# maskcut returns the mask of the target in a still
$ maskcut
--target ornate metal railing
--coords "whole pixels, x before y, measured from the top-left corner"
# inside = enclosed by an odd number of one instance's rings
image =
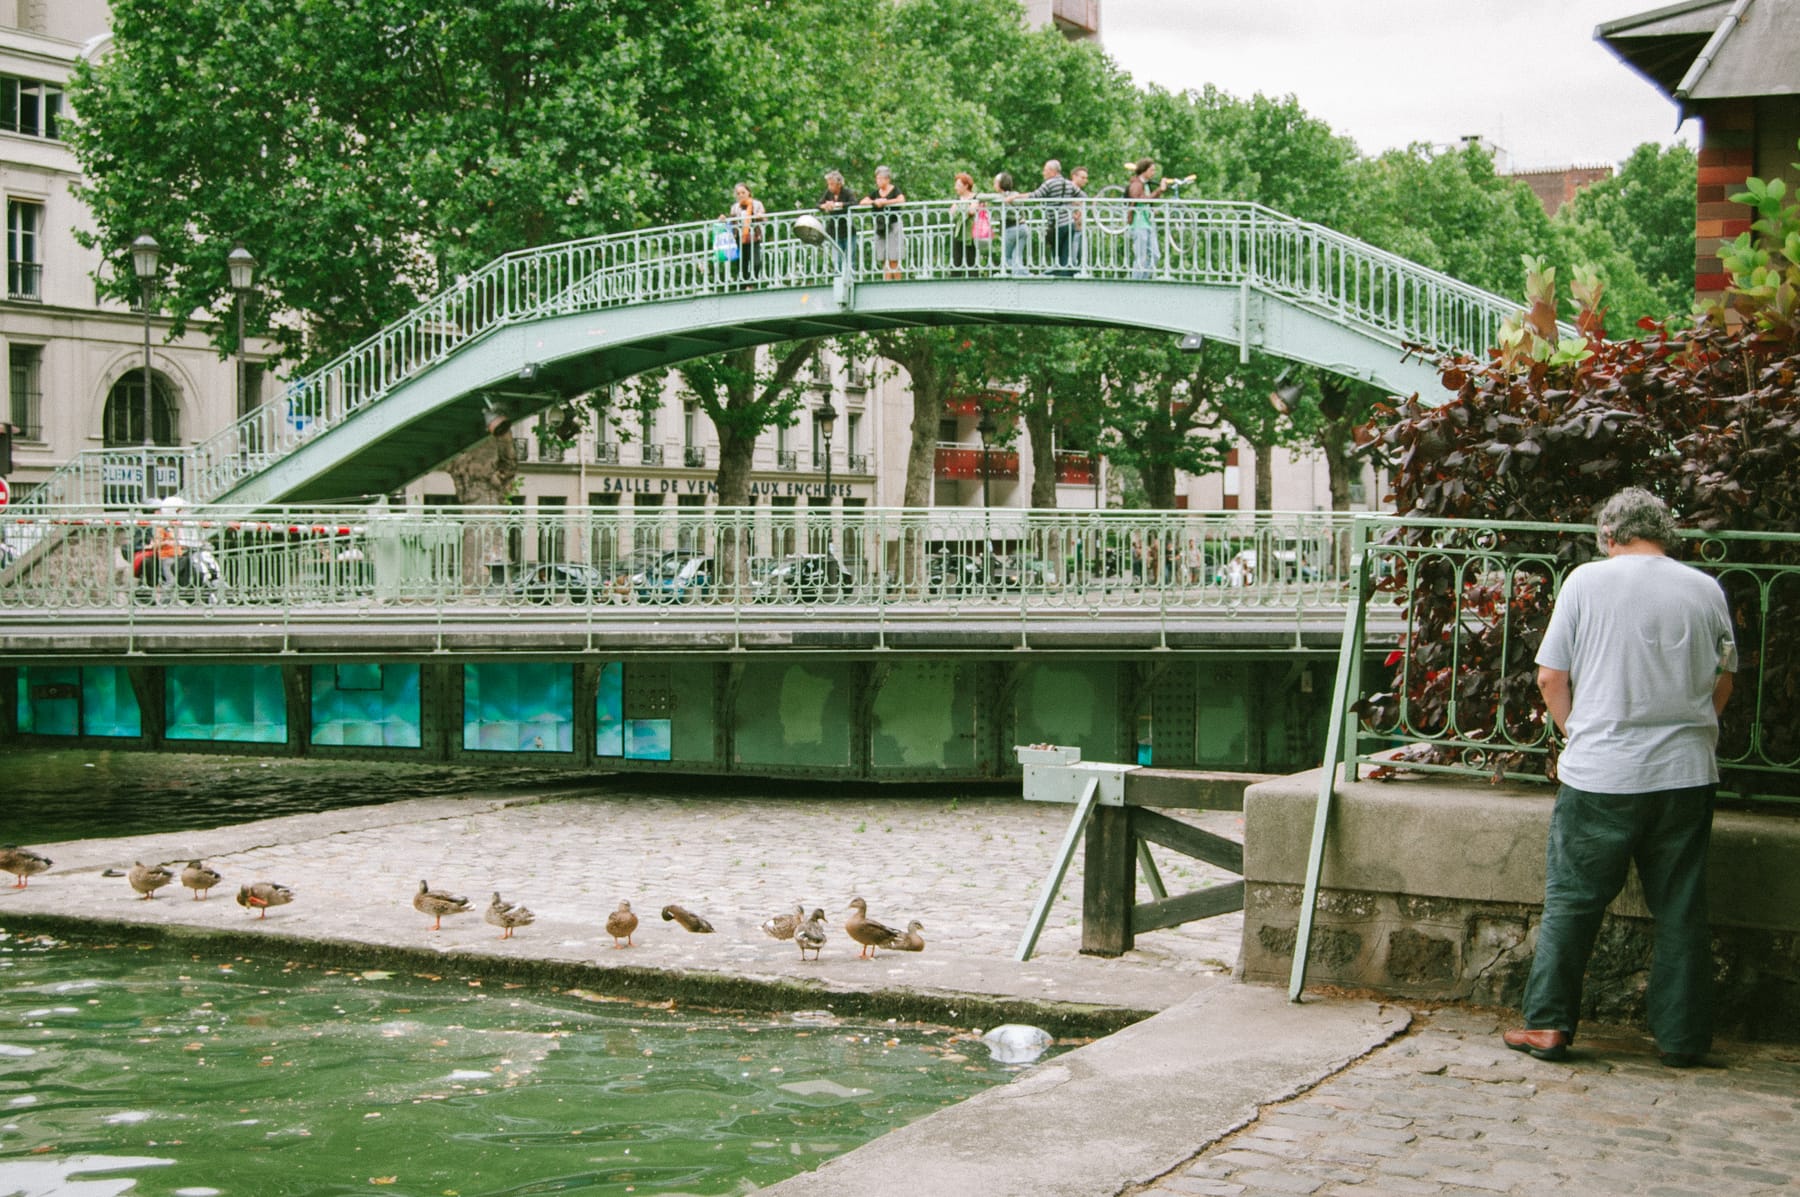
[[[1533,660],[1560,583],[1576,562],[1594,556],[1592,527],[1545,524],[1439,521],[1374,515],[1356,517],[1352,541],[1356,642],[1364,614],[1394,610],[1406,620],[1402,646],[1377,678],[1364,678],[1362,644],[1351,643],[1337,711],[1348,778],[1365,766],[1378,776],[1402,769],[1543,780],[1554,733],[1536,690]],[[1732,609],[1742,667],[1721,723],[1719,761],[1729,790],[1800,795],[1800,565],[1800,534],[1685,532],[1680,556],[1720,581]]]
[[[1149,281],[1244,288],[1282,297],[1390,344],[1478,352],[1494,344],[1500,322],[1520,305],[1330,230],[1253,204],[1225,201],[1150,200],[1153,267],[1115,200],[1085,200],[1082,229],[1066,240],[1045,235],[1068,209],[1045,201],[987,199],[993,236],[957,243],[958,213],[949,202],[915,203],[881,214],[856,209],[823,245],[808,244],[795,233],[794,212],[771,215],[754,252],[723,261],[715,244],[722,225],[709,221],[621,233],[511,253],[456,282],[403,318],[308,375],[293,380],[279,396],[193,447],[88,450],[69,462],[17,504],[29,514],[72,505],[147,501],[176,492],[192,502],[207,502],[496,329],[540,318],[747,290],[829,286],[876,286],[888,281],[885,263],[875,258],[875,221],[898,220],[904,241],[898,280],[1064,274],[1109,281]],[[172,465],[173,487],[145,469],[147,459]]]
[[[177,515],[135,516],[92,507],[0,516],[5,544],[59,535],[59,549],[19,563],[0,586],[0,623],[58,619],[75,612],[147,614],[172,621],[225,619],[240,611],[261,620],[338,612],[372,620],[414,618],[422,611],[480,616],[512,609],[554,618],[635,620],[649,604],[661,615],[728,612],[746,618],[809,609],[838,609],[848,618],[881,619],[892,613],[1103,613],[1171,618],[1204,614],[1280,617],[1342,612],[1350,597],[1348,520],[1326,513],[1267,515],[946,509],[757,508],[653,511],[628,506],[545,510],[372,508],[250,510],[217,508]],[[167,566],[157,552],[159,527],[170,549]]]

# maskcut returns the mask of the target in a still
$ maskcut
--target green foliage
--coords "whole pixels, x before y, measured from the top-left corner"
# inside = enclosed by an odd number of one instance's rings
[[[1611,337],[1633,336],[1639,319],[1665,320],[1688,312],[1693,304],[1695,244],[1693,220],[1698,161],[1691,147],[1677,143],[1662,147],[1648,142],[1637,147],[1615,175],[1584,188],[1554,217],[1555,251],[1562,262],[1584,262],[1599,272],[1612,299],[1606,330]]]
[[[1756,214],[1750,230],[1721,248],[1721,260],[1732,276],[1733,307],[1766,334],[1778,339],[1793,336],[1800,328],[1800,202],[1788,195],[1785,180],[1752,178],[1746,181],[1746,190],[1731,197],[1732,202],[1751,205]]]

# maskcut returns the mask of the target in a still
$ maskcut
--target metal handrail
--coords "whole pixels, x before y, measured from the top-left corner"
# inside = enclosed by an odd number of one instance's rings
[[[553,508],[213,508],[185,513],[145,515],[82,506],[35,514],[0,513],[0,534],[7,542],[57,535],[60,549],[20,563],[0,586],[0,624],[39,622],[77,612],[133,612],[160,599],[158,620],[208,622],[240,612],[264,621],[349,610],[371,621],[416,619],[422,610],[465,615],[550,609],[591,618],[640,618],[631,606],[656,603],[658,610],[773,617],[794,609],[842,609],[848,619],[967,612],[1015,615],[1293,617],[1342,611],[1351,593],[1345,573],[1350,520],[1330,513],[1265,514],[944,508],[644,508],[629,506]],[[165,587],[159,561],[137,559],[154,546],[159,527],[184,549]],[[694,557],[708,558],[705,569],[678,578],[676,567]],[[773,567],[800,557],[813,561],[782,576]]]
[[[1109,232],[1090,218],[1071,240],[1075,260],[1061,258],[1065,244],[1042,234],[1073,211],[1068,203],[984,197],[996,231],[991,240],[952,242],[963,225],[955,202],[918,202],[879,214],[854,209],[840,241],[809,245],[795,234],[792,212],[771,215],[755,253],[722,262],[714,245],[720,222],[705,221],[599,236],[503,255],[313,372],[218,433],[191,447],[84,450],[14,505],[28,512],[73,504],[104,502],[137,470],[140,503],[161,491],[144,471],[149,456],[176,462],[177,488],[191,502],[206,502],[392,393],[397,387],[498,329],[526,320],[745,290],[829,286],[841,277],[858,287],[886,282],[885,262],[875,260],[872,239],[878,221],[899,221],[905,246],[899,280],[1075,273],[1097,280],[1131,282],[1143,272],[1131,232]],[[1501,321],[1521,306],[1314,223],[1299,221],[1252,202],[1148,200],[1159,250],[1153,281],[1253,288],[1291,301],[1395,346],[1414,343],[1432,351],[1481,352],[1495,343]]]

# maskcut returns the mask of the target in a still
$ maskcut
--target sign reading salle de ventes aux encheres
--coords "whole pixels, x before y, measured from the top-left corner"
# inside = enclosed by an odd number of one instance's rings
[[[713,495],[717,493],[716,483],[713,479],[601,476],[590,480],[598,486],[599,493]],[[824,482],[781,481],[754,481],[749,485],[752,497],[802,497],[819,500],[828,496]],[[856,498],[859,488],[853,484],[832,482],[829,495],[839,498]]]

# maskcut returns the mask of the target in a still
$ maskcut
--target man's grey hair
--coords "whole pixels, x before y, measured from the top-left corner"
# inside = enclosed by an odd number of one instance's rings
[[[824,177],[828,184],[836,184],[841,186],[844,181],[844,176],[837,170],[834,169],[827,172]]]
[[[1642,488],[1632,487],[1617,492],[1602,504],[1594,518],[1598,527],[1596,539],[1601,552],[1607,552],[1611,545],[1643,540],[1654,542],[1666,550],[1674,547],[1678,539],[1677,525],[1667,505],[1660,499]]]
[[[1045,162],[1044,169],[1054,174],[1060,174],[1062,169],[1060,160],[1052,159]]]

